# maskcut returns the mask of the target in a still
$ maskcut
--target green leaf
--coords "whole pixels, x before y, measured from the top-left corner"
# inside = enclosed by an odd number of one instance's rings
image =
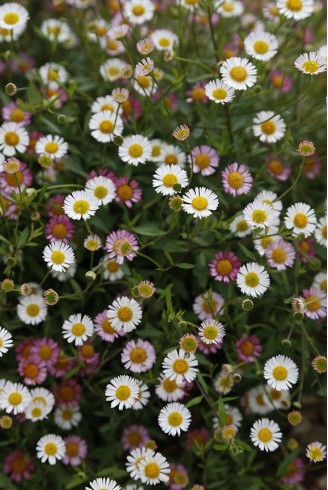
[[[179,263],[181,264],[176,264],[176,267],[183,269],[190,269],[194,268],[194,264],[186,263]]]
[[[224,406],[224,402],[222,397],[220,397],[218,401],[218,414],[220,423],[222,427],[225,425],[226,425],[226,411]]]
[[[226,444],[222,445],[224,444],[221,445],[217,444],[218,445],[214,445],[213,448],[218,451],[224,451],[226,450],[228,446]]]
[[[201,396],[196,397],[189,401],[185,406],[188,408],[189,408],[196,405],[200,404],[203,398],[202,394]]]
[[[8,477],[2,473],[0,473],[0,488],[7,490],[17,490],[18,487],[12,483],[12,482],[9,477]]]
[[[108,476],[112,478],[113,479],[117,479],[125,477],[127,475],[126,471],[122,470],[121,468],[113,467],[109,467],[99,471],[97,474],[97,476]]]
[[[170,285],[166,287],[165,293],[166,301],[166,305],[168,313],[172,315],[174,314],[172,302],[172,294],[171,290],[173,286],[172,282]]]
[[[17,248],[21,248],[25,243],[26,242],[29,235],[29,229],[27,226],[19,235],[17,243]]]
[[[198,372],[197,378],[201,386],[206,394],[208,394],[208,387],[201,373],[202,372]]]
[[[133,226],[133,231],[137,233],[138,234],[146,236],[157,236],[165,234],[166,232],[158,228],[154,225],[151,223],[142,225],[134,227]]]
[[[235,442],[237,446],[249,452],[252,451],[252,447],[247,444],[246,442],[240,440],[236,440]]]

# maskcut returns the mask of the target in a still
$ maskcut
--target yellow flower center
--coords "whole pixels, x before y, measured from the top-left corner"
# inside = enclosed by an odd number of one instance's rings
[[[13,12],[9,12],[5,14],[3,18],[4,22],[9,25],[14,25],[18,23],[20,19],[19,15],[17,13]]]
[[[261,245],[265,250],[272,241],[272,238],[270,237],[263,237],[262,239],[261,237],[260,243],[261,241]]]
[[[198,211],[202,211],[206,209],[207,209],[208,204],[208,200],[205,198],[201,196],[197,197],[195,197],[192,201],[192,207]]]
[[[255,223],[260,224],[264,223],[266,221],[267,217],[267,212],[259,209],[252,211],[252,219]]]
[[[227,12],[229,13],[234,11],[234,5],[232,3],[226,2],[222,5],[222,9]]]
[[[52,456],[56,454],[58,449],[57,450],[57,445],[53,443],[47,443],[44,448],[44,452],[49,456]]]
[[[144,362],[147,358],[147,354],[145,350],[144,349],[140,347],[135,347],[137,348],[132,349],[130,353],[130,360],[134,363],[140,364]]]
[[[16,146],[19,142],[19,137],[16,132],[10,131],[8,132],[6,132],[4,136],[4,140],[7,146]]]
[[[100,131],[106,134],[112,133],[114,128],[114,124],[110,121],[108,120],[104,120],[106,121],[102,121],[99,126]]]
[[[110,39],[107,42],[107,49],[112,50],[116,50],[118,46],[118,42],[116,40]]]
[[[33,364],[27,364],[24,369],[24,375],[29,378],[34,379],[38,376],[39,372],[39,369],[37,365]]]
[[[63,410],[61,415],[64,420],[69,421],[72,419],[73,415],[72,411],[68,409],[64,410]]]
[[[48,72],[48,76],[47,74],[48,80],[53,81],[57,81],[59,77],[58,71],[54,69],[50,69]]]
[[[246,221],[244,220],[242,220],[238,222],[236,226],[237,231],[242,232],[247,231],[249,227]]]
[[[323,280],[320,284],[320,288],[323,292],[327,292],[327,280]]]
[[[130,146],[128,151],[131,157],[136,158],[140,157],[143,153],[143,147],[139,144],[134,144]]]
[[[73,209],[76,214],[80,214],[82,215],[86,214],[89,210],[90,208],[90,204],[85,200],[78,200],[74,203],[73,208]]]
[[[230,75],[232,79],[238,82],[243,82],[247,77],[247,70],[242,66],[234,66],[230,71]]]
[[[309,61],[304,62],[302,66],[303,70],[310,73],[315,73],[320,66],[320,63],[316,61],[312,60],[307,60]]]
[[[243,184],[244,183],[244,179],[242,175],[238,172],[232,172],[230,173],[229,174],[227,180],[230,187],[234,189],[239,189]]]
[[[272,254],[272,258],[274,261],[275,262],[279,264],[284,263],[287,257],[287,256],[286,252],[282,249],[276,248],[278,249],[273,250]]]
[[[274,175],[281,175],[283,172],[284,168],[280,161],[276,160],[271,160],[273,161],[270,161],[268,166]]]
[[[265,404],[264,398],[263,394],[258,394],[256,397],[256,403],[260,406],[264,406]]]
[[[48,34],[59,35],[61,31],[61,28],[57,25],[52,25],[54,26],[49,26],[47,29]]]
[[[131,432],[127,435],[127,439],[129,444],[132,448],[135,447],[139,447],[142,441],[142,437],[140,433],[138,432]]]
[[[111,325],[108,319],[104,319],[102,323],[102,328],[105,333],[112,334],[116,333],[116,331]]]
[[[10,394],[8,398],[8,402],[12,405],[16,406],[20,404],[22,401],[22,396],[21,394],[17,392],[14,392]]]
[[[45,147],[45,151],[48,153],[54,153],[58,151],[59,147],[59,145],[55,142],[48,142]]]
[[[122,385],[116,389],[116,396],[120,401],[124,401],[128,399],[130,397],[131,393],[131,389],[126,385]]]
[[[273,134],[276,130],[276,124],[272,121],[268,121],[261,124],[261,129],[264,134],[269,135]]]
[[[323,456],[323,454],[320,448],[314,447],[315,448],[311,448],[309,452],[310,458],[315,461],[319,461],[322,460]]]
[[[306,308],[311,311],[316,311],[321,307],[321,303],[320,299],[316,296],[315,295],[311,295],[306,298],[306,303],[310,303],[308,304],[307,304]]]
[[[93,346],[89,344],[86,344],[82,346],[81,351],[82,356],[87,359],[92,357],[93,356],[95,351]]]
[[[160,467],[157,463],[153,462],[149,462],[151,463],[147,463],[144,468],[144,472],[147,478],[151,479],[155,479],[159,476],[160,472]]]
[[[213,90],[212,95],[215,99],[220,100],[221,100],[225,99],[227,95],[227,91],[225,89],[221,88],[217,88]]]
[[[207,339],[210,340],[214,340],[216,339],[218,334],[217,330],[214,326],[210,325],[208,325],[204,328],[203,332],[203,336]]]
[[[166,38],[162,38],[158,40],[159,45],[163,47],[167,47],[170,46],[170,40]]]
[[[276,380],[281,381],[285,380],[287,378],[288,374],[288,373],[287,369],[283,366],[277,366],[273,369],[272,374],[273,376]]]
[[[171,154],[170,154],[165,157],[165,163],[168,165],[172,165],[177,164],[178,160],[176,156],[177,155]]]
[[[189,365],[187,361],[183,359],[179,359],[175,360],[172,366],[174,372],[178,374],[184,374],[188,371]]]
[[[62,238],[66,237],[67,233],[67,229],[65,225],[60,223],[54,225],[51,231],[52,231],[52,235],[56,238]]]
[[[114,261],[112,261],[107,263],[106,267],[109,272],[114,273],[118,271],[119,267],[118,263]]]
[[[74,335],[78,337],[83,335],[86,331],[86,329],[84,325],[80,323],[77,323],[73,325],[71,331],[73,334]]]
[[[63,252],[59,251],[53,251],[51,255],[51,261],[56,264],[59,265],[63,263],[65,259],[65,255]]]
[[[297,213],[294,217],[293,224],[298,228],[305,228],[308,222],[307,216],[303,213]]]
[[[91,251],[94,251],[98,249],[99,248],[99,244],[97,240],[91,239],[89,240],[88,240],[86,244],[86,248]]]
[[[121,185],[116,189],[116,190],[118,197],[123,200],[129,200],[133,195],[133,190],[129,185],[125,184]]]
[[[66,452],[67,456],[68,456],[72,458],[78,456],[79,452],[79,448],[77,443],[71,442],[67,442],[66,445]]]
[[[108,76],[109,75],[111,77],[115,77],[120,75],[120,69],[118,67],[112,66],[107,69]]]
[[[249,340],[245,340],[241,345],[240,347],[239,347],[242,353],[248,356],[254,353],[254,348],[253,344]]]
[[[286,7],[291,10],[295,12],[301,11],[303,7],[303,3],[302,0],[287,0],[286,3]]]
[[[266,54],[269,49],[269,45],[268,43],[264,41],[259,40],[255,42],[253,46],[255,52],[259,54]]]
[[[108,191],[105,186],[99,185],[94,190],[94,194],[98,199],[102,199],[106,197],[108,193]]]
[[[36,304],[31,304],[27,306],[26,311],[27,314],[32,317],[36,317],[39,313],[40,311],[40,307]]]
[[[11,111],[10,117],[11,121],[17,122],[18,123],[23,121],[24,120],[25,112],[20,109],[16,108]]]
[[[139,16],[143,15],[145,11],[145,7],[144,6],[139,4],[140,5],[135,5],[132,9],[132,11],[135,16]]]
[[[318,372],[323,373],[327,371],[327,359],[324,357],[319,357],[315,362],[315,367]]]
[[[199,87],[194,89],[191,92],[191,98],[195,101],[201,101],[204,99],[205,95],[205,91],[203,88]]]
[[[39,348],[38,352],[40,357],[44,360],[48,360],[51,358],[52,354],[52,348],[47,345],[43,345]]]
[[[210,164],[211,160],[208,154],[202,153],[195,155],[195,161],[197,166],[201,169],[207,169]]]
[[[246,274],[245,278],[245,282],[247,286],[252,287],[256,287],[259,283],[259,278],[258,274],[254,273],[255,272],[250,272]]]
[[[104,104],[101,108],[101,111],[105,111],[107,110],[111,112],[114,112],[114,107],[112,105],[108,104]]]
[[[179,412],[173,412],[169,414],[168,418],[168,422],[171,426],[176,427],[180,426],[183,420],[183,418]]]
[[[261,442],[265,443],[269,442],[272,438],[272,433],[270,429],[266,428],[263,428],[259,430],[258,434],[258,438]]]
[[[163,180],[163,184],[167,187],[171,187],[178,182],[176,175],[172,174],[168,174],[164,176]]]
[[[126,306],[124,306],[120,308],[119,309],[117,312],[117,316],[121,322],[126,322],[130,321],[133,317],[133,312],[131,308]]]
[[[168,378],[166,378],[163,382],[163,388],[169,393],[170,393],[174,392],[177,388],[177,384],[175,380],[171,380]]]
[[[181,342],[181,348],[187,352],[194,352],[197,348],[197,340],[194,338],[190,336],[186,336],[188,337],[183,338]]]
[[[34,407],[31,411],[31,413],[32,417],[37,418],[39,418],[42,414],[42,410],[38,407]]]
[[[271,399],[276,401],[280,400],[281,396],[281,391],[275,390],[276,389],[271,389],[270,392],[270,397]]]
[[[137,81],[140,86],[145,89],[149,87],[151,83],[149,77],[145,76],[140,76],[136,78]]]
[[[216,268],[217,272],[221,275],[229,275],[233,269],[232,263],[228,260],[224,259],[225,260],[221,260],[217,263]]]

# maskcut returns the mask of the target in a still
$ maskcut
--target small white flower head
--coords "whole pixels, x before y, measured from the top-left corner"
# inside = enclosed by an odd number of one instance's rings
[[[169,464],[166,459],[163,455],[157,452],[155,454],[151,454],[148,450],[145,454],[144,458],[142,458],[139,464],[139,477],[143,483],[150,485],[155,485],[162,482],[166,483],[169,479],[169,473],[170,471]]]
[[[263,229],[279,224],[279,216],[278,212],[274,211],[271,205],[257,199],[252,203],[248,204],[243,211],[244,218],[250,227],[254,229],[258,228]]]
[[[187,431],[191,421],[191,415],[190,410],[185,407],[182,403],[173,402],[168,404],[164,407],[161,410],[158,418],[158,422],[161,429],[166,433],[173,436],[177,435],[180,436],[181,432]]]
[[[6,156],[14,156],[17,152],[24,153],[30,141],[29,136],[27,132],[21,124],[14,122],[4,122],[0,127],[0,151]]]
[[[131,299],[127,297],[123,296],[114,301],[112,305],[109,305],[107,315],[110,321],[112,326],[115,330],[119,330],[123,329],[126,333],[134,330],[141,321],[142,317],[142,310],[138,302],[132,298]]]
[[[91,135],[98,141],[102,143],[107,143],[113,141],[114,137],[122,134],[124,126],[121,117],[112,112],[105,110],[92,115],[89,124],[89,128],[91,131]]]
[[[309,444],[308,445],[306,449],[306,455],[310,460],[311,461],[315,463],[323,461],[326,459],[326,453],[327,447],[321,443],[317,441],[314,442]]]
[[[254,58],[258,60],[264,61],[268,61],[276,55],[278,48],[278,42],[276,37],[272,34],[260,30],[256,30],[248,35],[244,40],[244,44],[246,53]]]
[[[184,381],[191,382],[196,378],[198,371],[198,362],[194,354],[186,354],[186,352],[181,349],[179,350],[174,350],[168,353],[164,359],[162,364],[163,370],[163,374],[171,380],[175,380],[177,383],[181,383]]]
[[[85,487],[85,490],[121,490],[121,487],[119,486],[115,480],[111,480],[108,478],[96,478],[96,479],[90,482],[89,481],[90,488],[89,486]]]
[[[318,243],[323,246],[327,247],[327,216],[323,216],[325,217],[320,218],[315,230],[315,238]]]
[[[63,138],[57,135],[48,135],[40,138],[37,142],[35,148],[35,152],[39,155],[45,155],[49,156],[53,159],[57,159],[61,158],[67,154],[68,145]]]
[[[259,137],[261,142],[274,143],[278,141],[284,137],[286,129],[286,125],[284,121],[280,115],[276,114],[272,111],[260,111],[256,116],[253,121],[253,131],[255,136]]]
[[[7,413],[11,413],[15,415],[23,412],[29,404],[31,400],[31,395],[29,391],[25,386],[20,383],[15,383],[8,381],[0,388],[0,408]]]
[[[46,411],[46,415],[47,415],[51,412],[53,408],[55,403],[55,399],[53,394],[48,390],[45,388],[41,387],[38,387],[31,389],[30,393],[32,398],[30,404],[41,403],[44,405]]]
[[[186,171],[182,169],[179,165],[162,165],[155,172],[152,184],[156,192],[164,195],[168,195],[172,196],[188,185],[188,177]]]
[[[215,193],[208,189],[204,187],[197,187],[188,191],[183,197],[183,202],[182,207],[185,212],[192,215],[196,218],[202,218],[210,216],[217,208],[219,203],[218,199]]]
[[[11,333],[9,332],[4,328],[0,327],[0,357],[1,357],[7,352],[9,348],[13,346],[13,342]]]
[[[40,66],[39,73],[41,78],[44,84],[51,89],[57,89],[61,86],[66,82],[68,78],[68,74],[65,68],[59,64],[55,63],[47,63],[41,67]]]
[[[225,335],[225,330],[223,325],[214,319],[205,319],[202,323],[198,330],[198,334],[202,342],[206,344],[217,344],[222,343],[223,339]]]
[[[123,61],[118,58],[112,58],[102,63],[99,69],[99,70],[102,77],[105,81],[109,81],[112,82],[117,80],[124,77],[122,73],[124,69],[127,65],[127,63]]]
[[[127,343],[124,348],[121,354],[121,360],[125,368],[138,373],[145,372],[152,368],[156,358],[156,353],[154,348],[150,342],[140,339],[136,341],[131,340]]]
[[[313,75],[311,76],[327,71],[327,61],[317,52],[312,52],[306,53],[300,55],[295,61],[294,66],[300,71],[306,74]]]
[[[43,260],[47,263],[48,267],[56,271],[65,272],[70,266],[74,262],[75,258],[73,250],[69,245],[64,242],[60,241],[54,241],[44,248],[43,255]]]
[[[106,387],[105,395],[107,401],[111,402],[111,408],[118,406],[119,410],[123,410],[123,408],[131,408],[135,404],[138,399],[139,391],[139,385],[137,381],[133,378],[125,375],[113,378],[110,383]]]
[[[236,281],[238,286],[244,294],[252,297],[256,297],[262,295],[268,288],[270,284],[270,280],[269,276],[264,267],[255,262],[251,262],[241,267],[238,273]]]
[[[94,329],[94,325],[90,317],[86,315],[79,314],[75,314],[70,316],[64,323],[62,327],[63,337],[70,343],[74,342],[77,346],[83,344],[93,333]]]
[[[107,96],[102,96],[97,98],[93,103],[91,107],[91,112],[94,114],[100,112],[107,111],[111,112],[115,114],[116,114],[118,110],[118,114],[120,115],[122,111],[120,108],[118,103],[113,96],[114,95],[105,95]]]
[[[61,460],[65,456],[66,452],[66,448],[64,440],[60,436],[52,434],[47,435],[42,437],[38,442],[36,448],[37,453],[37,457],[44,463],[48,461],[50,465],[55,465],[57,460]]]
[[[154,14],[155,8],[154,3],[150,0],[127,0],[124,4],[124,10],[123,8],[125,18],[130,24],[135,25],[140,25],[152,19]]]
[[[139,479],[140,477],[139,469],[140,467],[140,462],[145,458],[146,454],[152,456],[156,453],[153,450],[148,448],[142,447],[143,448],[139,448],[133,449],[127,457],[126,469],[127,471],[133,479]]]
[[[174,380],[172,380],[168,377],[165,377],[162,373],[159,378],[159,384],[157,384],[155,390],[158,397],[163,401],[170,402],[180,400],[184,396],[185,392],[184,390],[185,384],[184,382],[178,383]]]
[[[31,402],[24,411],[24,414],[27,420],[31,420],[32,422],[36,422],[40,420],[44,420],[47,416],[49,412],[48,412],[47,408],[43,402],[42,401],[39,401],[35,402]]]
[[[249,225],[244,218],[243,214],[240,214],[230,223],[229,228],[230,232],[234,233],[238,237],[242,238],[252,233],[252,229]]]
[[[14,31],[24,29],[26,25],[29,18],[29,14],[25,8],[19,4],[15,2],[10,2],[8,3],[4,3],[0,8],[0,28],[4,30]]]
[[[220,70],[222,77],[223,82],[227,83],[231,87],[236,90],[245,90],[255,84],[257,76],[257,72],[256,68],[247,58],[231,57],[222,63]]]
[[[256,196],[255,200],[260,200],[261,202],[269,204],[272,208],[273,210],[278,212],[279,214],[281,211],[283,206],[281,201],[277,199],[277,195],[275,192],[269,191],[262,191]]]
[[[314,278],[313,282],[312,287],[314,286],[320,289],[321,291],[324,295],[327,295],[327,273],[325,272],[319,272]]]
[[[91,179],[87,181],[86,186],[86,190],[92,192],[94,196],[99,202],[99,204],[105,205],[113,201],[116,195],[114,182],[109,178],[103,176],[99,176]]]
[[[146,163],[146,161],[150,159],[152,150],[150,141],[145,137],[139,134],[125,137],[122,144],[119,148],[118,153],[121,160],[131,165],[135,166]]]
[[[314,232],[316,227],[317,221],[314,210],[307,204],[299,202],[292,205],[287,209],[286,216],[284,222],[287,229],[292,229],[293,235],[296,236],[301,233],[303,234],[305,238],[309,237]]]
[[[143,59],[138,63],[137,64],[135,68],[135,75],[136,77],[141,76],[146,76],[150,74],[153,71],[154,67],[154,63],[152,59],[148,57]]]
[[[47,307],[44,302],[43,296],[38,294],[33,294],[26,297],[20,297],[19,302],[17,306],[17,314],[19,318],[23,323],[27,324],[36,325],[42,322],[46,318],[47,314]]]
[[[224,404],[225,416],[225,425],[231,425],[235,426],[236,429],[240,428],[242,420],[242,415],[239,409],[236,407],[228,404]],[[219,420],[216,416],[213,421],[214,429],[221,428],[221,425]]]
[[[252,441],[255,446],[259,447],[260,450],[268,452],[275,451],[278,447],[282,439],[282,434],[278,425],[274,422],[266,418],[264,418],[256,421],[252,426],[250,436]]]
[[[81,191],[75,191],[71,194],[67,196],[64,201],[63,208],[66,215],[72,219],[77,220],[81,219],[86,220],[93,216],[94,216],[100,205],[98,199],[94,195],[92,191],[88,190]]]
[[[208,98],[216,103],[220,104],[224,104],[231,101],[235,96],[235,90],[230,86],[226,83],[219,79],[210,81],[206,84],[205,89],[205,93]]]
[[[139,389],[138,395],[136,400],[132,407],[133,410],[140,410],[144,408],[148,403],[150,398],[150,393],[148,385],[139,380],[137,380],[137,382]]]
[[[78,425],[82,419],[82,414],[78,406],[68,405],[64,405],[59,407],[55,409],[54,416],[54,420],[55,424],[63,430],[69,430]]]
[[[292,19],[298,21],[304,19],[308,17],[313,13],[314,9],[314,4],[313,0],[277,0],[276,6],[280,14],[282,14],[289,19]]]
[[[150,36],[153,42],[156,49],[160,51],[172,51],[176,45],[178,45],[179,41],[177,35],[171,31],[166,29],[158,29],[160,30],[155,30]]]
[[[298,379],[299,371],[295,363],[291,359],[287,357],[282,355],[278,355],[271,358],[265,363],[263,374],[269,385],[273,388],[279,391],[288,389],[292,387],[292,385],[296,383]]]

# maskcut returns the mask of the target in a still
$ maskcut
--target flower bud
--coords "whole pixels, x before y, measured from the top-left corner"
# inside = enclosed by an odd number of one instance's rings
[[[253,301],[249,299],[247,299],[242,302],[242,309],[245,311],[251,311],[253,309],[254,305]]]
[[[66,115],[62,114],[59,114],[57,117],[57,122],[62,125],[64,125],[66,123],[67,119]]]
[[[11,292],[14,288],[14,281],[12,279],[8,278],[7,278],[2,281],[1,286],[2,292],[3,290],[6,294],[7,293]]]
[[[6,95],[10,96],[14,96],[16,94],[17,90],[17,86],[13,83],[9,82],[11,83],[6,84],[5,87],[5,91]]]
[[[11,428],[13,424],[13,420],[10,416],[6,415],[3,415],[0,419],[0,427],[3,429],[9,429]]]
[[[85,273],[85,277],[90,280],[93,281],[95,280],[97,276],[96,275],[94,271],[88,271]]]
[[[284,339],[281,341],[281,345],[284,347],[289,347],[293,344],[292,343],[289,339]]]
[[[182,205],[183,201],[181,197],[177,196],[173,196],[169,201],[169,206],[173,211],[178,212],[182,209]]]
[[[45,291],[43,297],[44,295],[44,301],[46,305],[52,306],[56,304],[59,300],[59,298],[58,294],[55,290],[51,289],[49,289]]]
[[[29,283],[25,283],[21,285],[19,290],[21,295],[24,296],[28,296],[32,294],[32,288],[30,284]]]
[[[119,147],[120,146],[123,144],[124,140],[125,139],[121,136],[118,135],[114,136],[113,141],[114,144]]]

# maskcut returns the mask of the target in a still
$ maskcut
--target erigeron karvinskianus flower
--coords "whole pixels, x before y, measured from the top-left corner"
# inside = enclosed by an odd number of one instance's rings
[[[0,151],[6,156],[14,156],[17,152],[24,153],[30,141],[29,136],[27,132],[22,125],[15,122],[4,122],[0,127]]]
[[[139,386],[137,380],[128,376],[124,375],[113,378],[110,382],[106,387],[105,395],[107,401],[111,402],[111,408],[118,406],[119,410],[123,410],[123,408],[131,408],[138,398],[139,390]]]
[[[305,238],[309,237],[314,232],[316,227],[317,221],[314,210],[307,204],[299,202],[292,205],[288,208],[286,212],[286,216],[284,221],[287,229],[291,229],[294,236],[296,236],[301,233],[303,234]]]
[[[255,446],[259,447],[260,450],[268,452],[271,451],[275,451],[278,447],[282,439],[282,434],[278,425],[274,422],[266,418],[264,418],[256,421],[252,426],[250,436],[252,441]]]
[[[277,0],[276,5],[279,13],[290,19],[297,21],[304,19],[308,17],[313,13],[314,9],[314,0]]]
[[[14,383],[10,381],[6,381],[1,387],[0,392],[0,408],[7,413],[11,413],[15,415],[23,412],[29,404],[31,400],[31,395],[29,391],[25,386],[20,383]]]
[[[134,166],[138,166],[140,164],[144,164],[150,158],[151,154],[151,144],[149,140],[145,137],[141,135],[137,134],[130,136],[126,137],[123,142],[120,146],[118,152],[119,156],[122,161]]]
[[[185,212],[194,216],[194,218],[202,218],[210,216],[213,213],[211,212],[216,210],[219,204],[218,198],[214,192],[204,187],[197,187],[188,191],[183,197],[183,202],[182,207]]]
[[[41,461],[42,463],[49,462],[50,466],[56,464],[57,460],[61,460],[65,455],[66,449],[64,441],[59,435],[49,434],[42,437],[39,440],[36,447],[37,456]]]
[[[162,408],[158,417],[158,422],[161,429],[166,433],[173,436],[177,435],[179,436],[183,430],[183,432],[187,431],[191,421],[191,414],[189,410],[181,403],[174,402],[168,404]]]
[[[191,382],[196,378],[198,370],[198,362],[194,354],[186,354],[182,349],[178,350],[174,350],[168,353],[164,359],[162,364],[164,377],[165,376],[179,383],[186,381]]]
[[[237,284],[243,293],[249,296],[256,297],[262,295],[268,288],[270,284],[270,280],[269,276],[264,267],[255,262],[251,262],[241,267],[237,276]]]
[[[292,385],[296,383],[298,379],[299,371],[295,363],[289,358],[282,355],[278,355],[271,358],[265,363],[263,373],[264,377],[269,385],[278,391],[290,389]]]
[[[172,196],[188,185],[188,177],[186,171],[178,165],[162,165],[155,172],[152,185],[157,193],[161,193],[165,196],[168,195]]]
[[[286,130],[286,125],[282,117],[278,114],[276,114],[272,111],[260,111],[253,120],[253,131],[255,136],[259,137],[260,141],[268,143],[274,143],[278,141],[284,137]]]
[[[110,321],[113,328],[118,331],[122,329],[127,333],[133,330],[137,327],[141,321],[142,317],[142,310],[138,302],[131,298],[123,296],[113,302],[113,304],[109,305],[107,315]]]
[[[11,333],[9,332],[4,328],[0,327],[0,358],[7,352],[9,348],[13,346],[13,342]]]
[[[54,159],[59,159],[66,155],[68,149],[68,145],[63,138],[57,135],[48,135],[40,138],[37,142],[35,148],[35,152],[39,155],[46,155]]]
[[[246,53],[254,58],[258,60],[264,61],[268,61],[276,55],[278,48],[278,43],[277,39],[274,35],[267,32],[260,30],[256,30],[248,35],[244,40],[244,44]]]
[[[92,115],[89,124],[89,128],[91,131],[91,135],[98,141],[102,143],[107,143],[113,141],[114,137],[122,135],[123,129],[123,122],[120,116],[113,113],[107,110],[105,110]]]
[[[63,208],[66,215],[75,220],[79,220],[81,219],[86,220],[95,214],[100,205],[99,201],[94,195],[92,191],[88,190],[83,190],[81,191],[75,191],[71,194],[67,196],[64,201]]]
[[[125,258],[131,262],[137,255],[139,248],[137,240],[134,234],[128,231],[124,230],[118,230],[110,233],[107,237],[106,242],[104,248],[109,254],[109,258],[115,258],[118,264],[123,264]]]
[[[317,441],[316,441],[309,444],[308,445],[306,449],[306,455],[310,460],[311,461],[315,463],[323,461],[326,459],[326,453],[327,447],[321,443]]]
[[[235,96],[235,90],[230,86],[226,83],[219,79],[210,81],[206,84],[205,89],[205,93],[208,98],[218,104],[224,104],[231,101]]]
[[[222,63],[220,70],[223,82],[224,82],[229,86],[236,90],[245,90],[255,84],[257,76],[257,72],[256,68],[247,58],[231,57]]]
[[[69,245],[62,241],[53,241],[47,246],[46,246],[43,252],[43,260],[47,263],[48,267],[56,271],[65,272],[70,266],[74,262],[75,258],[73,250]]]
[[[89,316],[80,314],[76,314],[70,316],[64,323],[62,327],[63,337],[70,343],[74,342],[76,346],[77,345],[81,345],[93,334],[94,328],[93,322]]]
[[[87,486],[86,485],[85,490],[121,490],[121,488],[117,483],[115,480],[111,480],[108,478],[97,478],[87,484],[91,486]]]
[[[91,179],[87,181],[86,186],[86,190],[92,192],[93,196],[100,202],[98,203],[104,205],[113,201],[115,197],[115,186],[112,180],[106,177],[102,176],[98,176]]]

